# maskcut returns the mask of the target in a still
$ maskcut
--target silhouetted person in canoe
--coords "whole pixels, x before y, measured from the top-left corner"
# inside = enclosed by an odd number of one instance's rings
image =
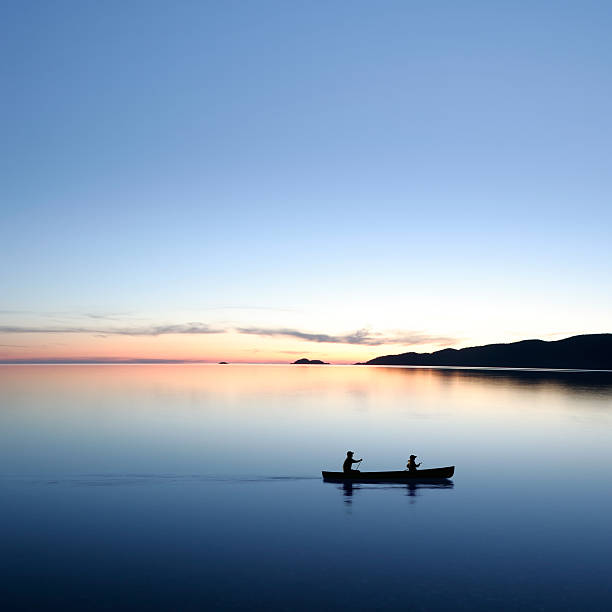
[[[415,460],[418,457],[415,455],[410,455],[409,462],[408,460],[407,466],[406,466],[409,472],[416,472],[418,467],[422,464],[420,463],[416,463]]]
[[[353,457],[354,453],[352,451],[348,451],[347,456],[343,464],[343,472],[346,473],[354,472],[358,472],[360,470],[352,470],[352,464],[357,463],[361,463],[362,459],[358,460],[354,460]]]

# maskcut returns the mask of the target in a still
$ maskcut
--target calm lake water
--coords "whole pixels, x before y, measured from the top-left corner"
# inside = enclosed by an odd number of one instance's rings
[[[612,374],[601,373],[322,366],[0,366],[0,598],[6,610],[249,609],[288,610],[612,610],[611,562],[612,547]],[[320,469],[339,469],[348,449],[364,459],[362,470],[402,469],[411,453],[417,454],[425,467],[456,465],[455,478],[447,486],[355,485],[351,489],[321,481]]]

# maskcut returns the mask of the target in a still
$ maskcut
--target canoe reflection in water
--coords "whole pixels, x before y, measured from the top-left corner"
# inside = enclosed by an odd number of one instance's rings
[[[350,481],[345,482],[338,486],[338,490],[341,490],[345,498],[344,503],[351,505],[354,492],[368,489],[380,491],[385,490],[406,491],[406,495],[410,497],[416,497],[419,495],[418,491],[428,489],[445,489],[449,490],[454,488],[454,484],[452,480],[448,479],[442,479],[430,482],[409,482],[401,484],[391,484],[389,483],[385,486],[370,486],[366,483],[357,483]]]
[[[414,469],[383,471],[369,471],[363,472],[356,470],[351,470],[349,461],[353,461],[351,457],[353,453],[349,450],[344,466],[343,472],[322,471],[323,482],[341,484],[346,503],[350,504],[353,490],[362,488],[391,489],[405,489],[409,497],[417,497],[417,489],[428,489],[453,488],[453,483],[450,479],[454,476],[455,466],[417,470],[415,465]],[[362,485],[382,485],[388,485],[382,487],[378,486],[366,487]],[[411,462],[414,463],[415,456],[411,454]]]

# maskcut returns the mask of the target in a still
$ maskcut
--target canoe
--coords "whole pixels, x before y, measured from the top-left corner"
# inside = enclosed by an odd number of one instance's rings
[[[322,471],[323,480],[327,482],[399,482],[422,481],[441,480],[453,478],[455,466],[439,468],[418,470],[414,472],[409,472],[408,470],[398,471],[363,472],[353,471],[349,473],[339,472]]]

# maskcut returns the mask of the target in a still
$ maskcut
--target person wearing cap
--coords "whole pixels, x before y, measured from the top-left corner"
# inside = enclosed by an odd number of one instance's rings
[[[410,455],[410,457],[406,467],[407,467],[409,472],[416,472],[418,467],[422,464],[420,463],[416,463],[415,460],[418,457],[415,455]]]
[[[346,459],[344,460],[343,467],[343,472],[346,473],[354,472],[358,472],[360,470],[352,470],[351,466],[355,463],[358,463],[362,460],[354,460],[353,457],[354,453],[353,451],[349,451],[348,450]]]

